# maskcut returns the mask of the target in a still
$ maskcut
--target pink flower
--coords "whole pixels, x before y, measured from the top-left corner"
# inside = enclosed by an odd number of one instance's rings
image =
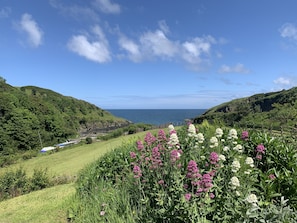
[[[140,178],[142,176],[142,172],[140,167],[136,165],[135,165],[133,169],[134,177],[135,178]]]
[[[219,157],[217,153],[215,152],[211,152],[210,156],[209,160],[210,158],[210,162],[211,164],[215,164],[219,161]]]
[[[130,152],[130,156],[133,160],[134,158],[135,160],[136,156],[135,152]]]
[[[213,193],[210,193],[209,196],[212,200],[215,196]]]
[[[189,193],[188,193],[184,195],[185,198],[188,202],[190,200],[192,195]]]
[[[181,150],[179,150],[175,149],[171,151],[170,155],[170,159],[172,163],[174,163],[179,159],[180,159],[181,154]]]
[[[200,173],[199,175],[199,170],[197,166],[197,164],[194,160],[190,160],[192,161],[189,161],[187,168],[187,172],[186,177],[194,180],[196,179],[201,177]],[[193,184],[194,181],[191,183]]]
[[[262,160],[262,155],[261,154],[257,154],[256,157],[256,159],[261,160]]]
[[[104,216],[105,215],[105,211],[100,211],[100,216]]]
[[[160,185],[164,185],[165,181],[164,183],[164,180],[159,180],[158,183]]]
[[[158,136],[158,140],[161,141],[167,141],[167,139],[165,131],[162,129],[160,131],[159,129]]]
[[[144,148],[142,141],[138,140],[140,141],[137,141],[137,149],[140,151],[142,151]]]
[[[147,145],[151,145],[152,143],[156,141],[156,137],[153,136],[152,133],[148,132],[145,137],[144,140],[147,144]]]
[[[246,139],[247,141],[249,136],[248,132],[249,131],[243,131],[241,137],[241,139],[246,141]]]
[[[260,153],[264,154],[265,152],[265,148],[263,144],[259,144],[256,148],[256,152],[259,153]]]
[[[272,180],[276,179],[276,176],[274,174],[270,174],[269,177],[270,180]]]

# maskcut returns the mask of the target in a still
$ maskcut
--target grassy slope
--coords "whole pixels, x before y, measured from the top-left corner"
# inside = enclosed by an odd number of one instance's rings
[[[53,223],[65,222],[67,203],[75,191],[73,184],[69,184],[67,185],[62,185],[35,192],[8,200],[6,201],[0,202],[0,223],[24,223],[28,222],[33,223]],[[86,165],[105,153],[119,146],[123,143],[133,140],[134,141],[139,138],[143,138],[146,132],[142,132],[134,135],[130,135],[110,140],[77,147],[49,155],[42,156],[5,168],[0,168],[0,174],[8,170],[20,167],[24,168],[29,174],[32,173],[35,168],[48,168],[49,173],[57,175],[67,175],[74,176]]]

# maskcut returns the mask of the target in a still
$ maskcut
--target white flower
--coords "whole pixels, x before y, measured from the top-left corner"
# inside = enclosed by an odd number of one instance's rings
[[[168,127],[169,132],[170,131],[174,130],[174,127],[171,123]]]
[[[176,133],[172,133],[170,136],[169,143],[168,141],[169,147],[170,148],[174,146],[180,147],[179,146],[179,141],[178,137]]]
[[[254,167],[254,161],[251,157],[247,157],[245,161],[245,163],[251,167]]]
[[[238,196],[240,196],[240,192],[239,191],[235,191],[235,194]]]
[[[232,166],[232,172],[238,172],[238,171],[240,168],[241,167],[239,161],[238,160],[234,160],[232,163],[231,168]]]
[[[230,129],[229,134],[229,138],[237,139],[238,137],[237,138],[237,133],[236,129]]]
[[[205,160],[207,158],[204,156],[199,157],[202,159],[200,160]]]
[[[196,134],[196,129],[194,125],[193,124],[189,124],[188,129],[188,136],[190,136],[190,137]]]
[[[210,145],[211,148],[219,146],[218,145],[218,139],[215,137],[211,137],[210,142],[212,145]]]
[[[244,171],[244,174],[249,175],[250,174],[252,170],[249,169],[249,170]]]
[[[258,201],[257,196],[254,194],[250,194],[246,197],[245,201],[246,201],[251,204],[256,205],[257,205]]]
[[[226,145],[223,149],[223,151],[227,152],[228,150],[229,152],[229,147],[227,146]]]
[[[244,152],[243,151],[243,146],[241,145],[237,145],[232,149],[240,153]]]
[[[198,133],[197,136],[198,141],[199,143],[203,143],[204,141],[204,137],[202,133]]]
[[[239,179],[235,176],[233,176],[230,181],[230,182],[232,189],[237,189],[235,188],[240,186],[240,184]]]
[[[216,131],[216,137],[221,138],[223,135],[223,130],[221,128],[217,128]]]
[[[220,156],[219,154],[219,160],[224,161],[222,162],[226,161],[226,157],[225,156],[221,154]]]

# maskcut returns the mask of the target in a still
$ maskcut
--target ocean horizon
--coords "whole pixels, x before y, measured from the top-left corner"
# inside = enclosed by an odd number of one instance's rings
[[[160,125],[171,124],[176,125],[176,126],[185,124],[187,119],[192,119],[204,113],[207,109],[107,109],[105,110],[109,112],[115,116],[123,118],[132,122],[133,123],[142,123],[156,125]]]

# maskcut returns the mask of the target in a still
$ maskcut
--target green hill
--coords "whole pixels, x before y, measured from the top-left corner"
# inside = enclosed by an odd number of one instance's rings
[[[106,131],[129,125],[128,121],[114,116],[108,112],[96,106],[85,101],[62,95],[53,91],[33,86],[18,87],[14,87],[6,83],[2,78],[0,81],[0,157],[0,166],[5,163],[8,156],[12,159],[13,154],[30,150],[39,150],[43,146],[48,146],[63,142],[70,138]]]
[[[206,120],[212,123],[222,123],[230,126],[232,125],[236,125],[240,127],[259,128],[263,128],[275,130],[279,130],[283,129],[294,130],[296,126],[297,120],[297,88],[295,87],[288,90],[284,90],[276,92],[257,94],[249,97],[236,99],[229,102],[218,105],[208,110],[203,114],[194,119],[194,123],[200,123]]]

